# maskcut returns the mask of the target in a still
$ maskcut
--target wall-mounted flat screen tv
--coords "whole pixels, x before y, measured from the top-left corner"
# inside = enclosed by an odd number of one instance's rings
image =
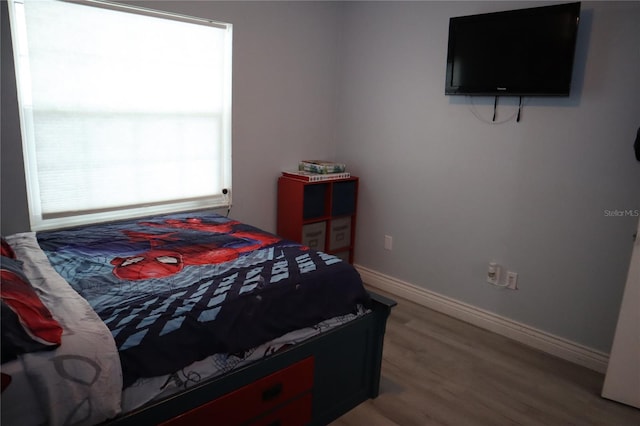
[[[452,95],[531,96],[569,96],[580,9],[580,2],[450,18],[445,94]]]

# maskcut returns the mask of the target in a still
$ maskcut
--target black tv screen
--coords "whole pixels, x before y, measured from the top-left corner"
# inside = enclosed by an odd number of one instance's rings
[[[569,96],[580,9],[580,2],[548,6],[450,18],[445,94],[452,95],[562,96]]]

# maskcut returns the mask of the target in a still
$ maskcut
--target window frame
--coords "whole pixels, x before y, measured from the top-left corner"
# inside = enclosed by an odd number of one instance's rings
[[[9,0],[8,4],[14,56],[14,66],[18,96],[18,105],[24,162],[30,225],[32,231],[61,228],[85,224],[118,220],[174,212],[231,207],[232,152],[231,117],[233,25],[229,23],[140,7],[101,0],[57,0],[64,2],[101,8],[115,11],[171,20],[222,29],[225,33],[224,40],[224,80],[222,100],[223,108],[220,116],[222,137],[220,143],[223,159],[223,169],[220,174],[223,187],[218,194],[212,194],[202,197],[175,199],[168,201],[150,202],[112,208],[91,209],[81,212],[70,212],[49,214],[43,213],[39,184],[33,121],[33,112],[27,113],[25,105],[24,86],[21,82],[20,61],[19,55],[23,50],[22,44],[26,34],[18,35],[18,31],[26,31],[26,26],[18,22],[16,4],[24,3],[24,0]]]

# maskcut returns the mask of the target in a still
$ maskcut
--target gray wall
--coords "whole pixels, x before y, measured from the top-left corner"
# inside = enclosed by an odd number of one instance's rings
[[[300,158],[334,158],[346,162],[354,174],[361,176],[356,262],[366,267],[602,351],[610,348],[630,255],[637,217],[606,217],[604,210],[640,209],[640,165],[632,158],[631,147],[640,118],[640,51],[640,2],[584,3],[572,97],[557,99],[527,99],[521,123],[486,124],[475,116],[491,119],[493,99],[453,97],[443,95],[448,17],[546,4],[531,2],[146,2],[141,5],[234,23],[234,90],[233,95],[234,217],[275,231],[276,179],[281,169],[294,166]],[[2,233],[15,232],[28,227],[16,109],[3,3],[2,44]],[[488,262],[493,259],[520,273],[518,292],[498,291],[483,282]],[[508,118],[515,110],[514,100],[502,99],[497,120]],[[394,236],[394,251],[383,251],[384,234]]]
[[[582,3],[582,17],[571,98],[527,98],[520,124],[513,119],[501,125],[490,125],[475,117],[474,111],[490,122],[493,110],[493,99],[444,96],[446,54],[449,17],[547,4],[532,2],[354,2],[346,5],[341,86],[338,154],[361,178],[356,263],[393,277],[608,353],[610,349],[638,217],[606,217],[604,210],[640,209],[640,164],[633,158],[632,145],[640,120],[640,2]],[[485,283],[487,264],[493,259],[519,273],[519,291],[498,290]],[[516,111],[516,101],[504,98],[499,101],[497,121],[506,119]],[[383,250],[384,234],[393,236],[394,251]]]

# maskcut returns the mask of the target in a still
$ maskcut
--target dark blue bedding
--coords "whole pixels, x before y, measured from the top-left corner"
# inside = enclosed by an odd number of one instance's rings
[[[219,215],[190,213],[170,215],[151,218],[37,233],[38,242],[56,270],[86,299],[112,332],[120,353],[125,387],[142,377],[151,377],[170,373],[214,353],[235,353],[244,351],[293,330],[310,326],[329,318],[355,311],[358,304],[367,305],[369,300],[358,273],[353,267],[333,256],[313,250]]]

